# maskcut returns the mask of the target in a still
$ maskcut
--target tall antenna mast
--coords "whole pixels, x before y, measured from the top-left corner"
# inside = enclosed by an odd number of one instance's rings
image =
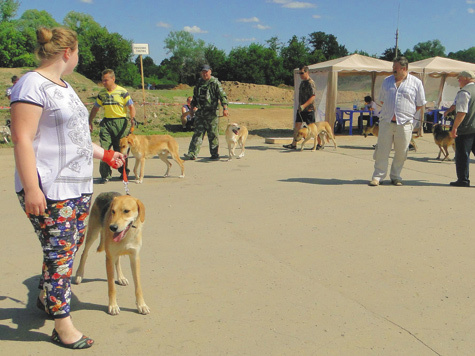
[[[399,20],[400,6],[400,2],[398,5],[398,15],[397,22],[396,37],[396,41],[394,57],[396,58],[398,55],[398,32]]]

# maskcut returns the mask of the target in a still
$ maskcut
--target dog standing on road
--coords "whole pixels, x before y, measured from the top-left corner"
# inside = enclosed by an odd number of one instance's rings
[[[325,136],[328,144],[330,138],[333,142],[335,149],[338,148],[330,126],[328,122],[324,121],[319,121],[321,122],[312,123],[305,127],[300,129],[297,134],[296,138],[296,142],[298,142],[303,139],[304,139],[301,145],[301,150],[303,150],[306,142],[313,138],[314,138],[314,143],[312,151],[316,151],[317,137],[320,135],[322,142],[322,146],[326,145],[325,144],[325,138],[321,136]]]
[[[180,179],[184,177],[184,166],[183,162],[179,156],[179,146],[175,139],[169,135],[138,135],[130,134],[120,140],[120,150],[122,154],[126,155],[130,146],[130,148],[135,158],[134,173],[136,179],[136,183],[143,183],[144,173],[145,159],[158,155],[161,160],[168,166],[164,177],[168,176],[172,164],[168,159],[168,155],[171,155],[173,159],[177,162],[181,169]],[[140,174],[138,174],[138,170],[140,167]]]
[[[142,228],[145,218],[145,207],[141,201],[129,195],[121,195],[116,192],[106,192],[98,195],[91,209],[84,250],[76,274],[75,284],[80,284],[83,278],[85,265],[89,250],[100,233],[100,243],[97,251],[100,252],[105,250],[109,300],[108,311],[111,315],[117,315],[120,311],[116,298],[116,291],[114,279],[114,265],[116,269],[118,284],[123,285],[128,285],[128,281],[123,274],[120,265],[120,256],[129,255],[132,272],[135,285],[136,304],[139,314],[149,314],[150,310],[144,301],[140,278],[140,264],[139,253],[142,243]]]
[[[449,156],[448,147],[451,145],[455,152],[455,139],[450,136],[450,132],[444,130],[442,125],[436,123],[433,127],[433,132],[434,140],[439,148],[439,153],[436,160],[439,160],[442,153],[444,157],[442,161],[446,160],[450,161]]]
[[[241,149],[241,152],[238,158],[244,157],[245,153],[245,145],[248,135],[248,130],[245,126],[241,126],[236,123],[229,123],[225,132],[226,140],[228,146],[229,156],[228,160],[231,160],[235,155],[235,149],[238,142]]]

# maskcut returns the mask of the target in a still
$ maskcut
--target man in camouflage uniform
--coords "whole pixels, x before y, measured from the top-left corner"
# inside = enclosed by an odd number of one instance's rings
[[[201,71],[201,77],[195,87],[191,104],[191,110],[198,108],[194,115],[194,134],[190,143],[188,152],[184,156],[186,159],[195,160],[200,150],[204,134],[207,133],[209,142],[209,148],[211,155],[211,159],[217,160],[219,157],[218,151],[219,147],[219,137],[218,124],[219,122],[217,113],[219,101],[223,107],[223,113],[225,117],[229,115],[227,106],[228,102],[226,94],[223,89],[219,80],[211,75],[211,69],[209,65],[203,65]]]
[[[299,87],[299,106],[297,111],[295,123],[294,128],[294,138],[291,144],[285,145],[282,147],[292,149],[296,149],[296,142],[295,138],[297,134],[303,123],[309,124],[311,123],[315,123],[315,107],[316,87],[314,81],[310,77],[308,70],[308,66],[303,66],[299,68],[299,74],[302,80]],[[321,149],[321,140],[318,136],[318,144],[317,149]]]

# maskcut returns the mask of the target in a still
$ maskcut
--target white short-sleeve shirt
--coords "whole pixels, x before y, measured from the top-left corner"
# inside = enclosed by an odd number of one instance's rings
[[[12,104],[20,102],[39,106],[43,109],[36,135],[33,142],[33,146],[36,156],[37,170],[42,190],[47,198],[51,200],[65,200],[79,197],[83,194],[91,194],[93,190],[92,178],[93,168],[93,148],[89,130],[88,111],[71,86],[66,81],[62,87],[34,71],[23,75],[13,88],[11,99]],[[18,193],[23,189],[18,173],[15,171],[15,188]]]

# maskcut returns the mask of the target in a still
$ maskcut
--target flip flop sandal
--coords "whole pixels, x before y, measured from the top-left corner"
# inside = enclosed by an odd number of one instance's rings
[[[62,342],[59,336],[59,335],[55,329],[53,329],[53,332],[51,338],[52,342],[57,344],[62,347],[70,349],[84,349],[89,348],[94,344],[94,340],[91,339],[83,335],[79,340],[75,342],[70,344],[66,344]]]

